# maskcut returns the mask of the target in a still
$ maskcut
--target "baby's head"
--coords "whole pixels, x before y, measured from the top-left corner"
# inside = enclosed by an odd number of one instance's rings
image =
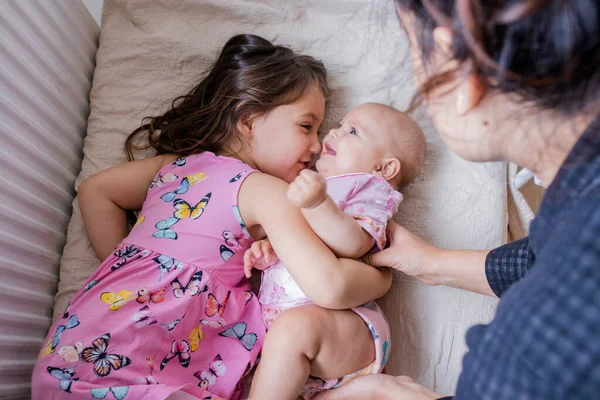
[[[422,131],[417,123],[400,111],[390,106],[374,103],[365,103],[354,108],[344,116],[339,127],[331,130],[323,140],[321,156],[316,165],[318,171],[326,177],[348,173],[364,172],[380,176],[390,183],[396,189],[400,189],[409,184],[417,175],[423,166],[426,149],[426,140]]]

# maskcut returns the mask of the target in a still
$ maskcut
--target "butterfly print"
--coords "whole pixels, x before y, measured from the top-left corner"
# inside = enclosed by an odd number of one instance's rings
[[[138,214],[136,221],[132,228],[132,230],[139,226],[140,225],[145,221],[145,216],[140,213],[141,214]]]
[[[165,356],[160,365],[160,369],[161,371],[166,367],[167,363],[173,359],[173,358],[178,357],[181,367],[187,368],[189,365],[191,357],[190,351],[190,347],[189,343],[185,340],[174,340],[172,343],[171,352]]]
[[[151,189],[156,186],[156,187],[160,187],[165,183],[167,183],[175,180],[179,177],[171,172],[166,173],[168,174],[163,175],[159,172],[157,175],[151,183],[149,189]]]
[[[237,205],[233,205],[233,211],[236,218],[239,224],[242,229],[244,236],[248,239],[251,237],[242,218],[241,214]]]
[[[253,297],[253,292],[249,290],[248,290],[244,292],[245,304],[246,305],[250,302]]]
[[[83,290],[88,291],[98,284],[100,282],[97,280],[93,280],[86,284]]]
[[[238,181],[247,171],[244,171],[237,174],[237,175],[230,179],[229,183],[234,183]]]
[[[175,210],[173,216],[179,220],[188,218],[197,219],[202,215],[213,193],[207,193],[193,208],[189,203],[182,199],[175,199],[173,203]]]
[[[55,333],[48,341],[41,355],[44,356],[54,353],[56,348],[58,345],[63,334],[67,329],[71,329],[77,327],[80,323],[76,315],[74,313],[68,320],[66,324],[57,326]]]
[[[201,291],[200,287],[200,283],[202,279],[202,271],[198,271],[191,277],[188,283],[184,287],[179,281],[177,277],[170,283],[173,289],[173,293],[176,298],[182,298],[186,296],[192,297],[204,292],[208,290],[208,286],[206,284]]]
[[[251,351],[257,341],[257,335],[254,333],[246,333],[247,325],[245,322],[238,322],[231,328],[229,328],[224,331],[219,333],[219,336],[227,337],[237,339],[241,342],[243,346],[246,350]]]
[[[143,256],[148,254],[148,251],[143,251],[139,248],[133,245],[126,245],[119,248],[112,254],[120,259],[117,262],[111,266],[111,270],[113,271],[121,267],[126,264],[130,260],[134,258],[134,257],[138,259]]]
[[[206,179],[209,177],[205,173],[201,172],[186,176],[187,179],[190,186],[193,186]]]
[[[180,167],[185,165],[186,163],[186,158],[184,157],[180,157],[171,164]]]
[[[228,324],[226,322],[223,318],[221,318],[217,321],[208,320],[204,320],[204,319],[200,321],[202,324],[211,328],[220,328]]]
[[[167,291],[167,288],[163,288],[155,292],[151,292],[148,287],[144,287],[138,291],[138,296],[136,300],[138,303],[142,304],[148,301],[156,304],[160,303],[164,301],[164,295]]]
[[[148,305],[144,306],[137,312],[131,317],[131,320],[135,322],[136,328],[140,329],[141,328],[157,323],[157,320],[153,316],[149,307],[147,306]]]
[[[226,262],[227,261],[236,253],[231,250],[224,245],[221,245],[219,251],[220,249],[220,254],[222,259]]]
[[[243,234],[235,234],[229,230],[225,230],[222,234],[226,244],[230,247],[237,250],[241,249],[245,245],[247,240]]]
[[[155,357],[146,357],[146,362],[149,368],[149,373],[147,376],[138,378],[138,383],[143,384],[158,384],[158,381],[155,379],[153,375],[154,371],[154,365]]]
[[[63,314],[62,318],[65,319],[69,318],[69,313],[71,305],[70,302],[69,302],[66,307],[63,313]]]
[[[130,301],[133,294],[130,290],[122,290],[118,292],[105,292],[101,293],[100,297],[102,302],[109,305],[109,311],[115,311],[119,309],[125,305],[129,301]]]
[[[227,370],[219,353],[209,365],[208,368],[198,371],[193,375],[201,381],[197,385],[205,390],[209,390],[211,386],[215,384],[218,377],[224,376]]]
[[[164,238],[168,239],[177,240],[178,236],[176,232],[170,229],[174,225],[180,220],[174,217],[167,218],[169,219],[159,221],[155,226],[159,230],[153,233],[153,237],[158,238]]]
[[[127,395],[129,390],[129,386],[117,386],[119,387],[101,388],[94,388],[89,390],[93,398],[98,399],[105,399],[110,392],[116,400],[123,400]]]
[[[107,353],[108,344],[110,339],[110,333],[106,333],[93,341],[91,347],[84,348],[81,354],[81,359],[87,363],[93,363],[93,370],[96,375],[100,377],[104,377],[109,375],[113,369],[118,370],[131,364],[131,360],[127,357],[122,355]]]
[[[190,347],[192,352],[196,351],[199,345],[200,341],[204,339],[204,334],[203,330],[201,326],[197,326],[199,327],[193,329],[190,333],[189,337],[190,339]]]
[[[182,262],[170,257],[164,255],[160,255],[160,256],[153,258],[153,261],[157,263],[160,274],[159,281],[161,280],[163,275],[167,274],[169,272],[173,269],[179,270],[179,269],[183,268]]]
[[[83,349],[83,344],[80,340],[73,345],[69,345],[63,346],[59,349],[58,354],[62,357],[65,362],[77,362],[80,358],[80,354]]]
[[[170,332],[174,330],[177,325],[182,321],[185,316],[185,315],[180,318],[178,318],[168,323],[161,323],[160,325],[166,329]]]
[[[189,189],[189,182],[187,178],[183,178],[181,182],[179,187],[176,190],[168,192],[162,195],[161,198],[164,201],[168,203],[174,200],[177,195],[181,195],[187,193]]]
[[[59,387],[64,391],[68,393],[72,393],[70,389],[73,381],[79,380],[79,378],[74,378],[75,372],[75,368],[67,368],[63,369],[49,366],[47,369],[48,373],[54,377],[59,380]]]
[[[212,293],[209,293],[208,297],[206,302],[205,313],[208,317],[212,317],[217,314],[222,317],[226,308],[227,303],[231,293],[231,291],[228,291],[225,298],[221,304]]]

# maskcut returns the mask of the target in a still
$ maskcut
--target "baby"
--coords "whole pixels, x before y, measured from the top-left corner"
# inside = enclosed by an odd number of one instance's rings
[[[305,169],[289,187],[288,196],[290,202],[301,209],[312,229],[339,258],[358,258],[375,249],[383,249],[386,243],[386,224],[396,212],[402,196],[398,191],[414,179],[423,166],[426,148],[426,139],[418,124],[394,107],[367,102],[351,110],[342,120],[339,127],[331,130],[323,141],[321,156],[316,165],[317,172]],[[267,239],[254,243],[244,257],[246,275],[250,274],[252,267],[264,270],[259,299],[262,306],[265,323],[270,329],[263,349],[262,358],[253,381],[250,399],[295,399],[299,393],[306,399],[310,399],[320,391],[341,386],[358,376],[382,372],[390,351],[390,336],[389,327],[383,313],[374,301],[348,310],[326,310],[312,304],[274,253]]]

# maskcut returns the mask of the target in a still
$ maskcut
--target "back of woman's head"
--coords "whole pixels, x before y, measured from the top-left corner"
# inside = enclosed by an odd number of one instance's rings
[[[220,153],[237,133],[238,122],[243,122],[266,113],[279,106],[293,103],[299,99],[309,86],[318,85],[324,96],[328,95],[325,66],[320,62],[309,56],[297,54],[287,47],[274,45],[264,38],[250,34],[241,34],[233,37],[228,40],[214,64],[205,72],[201,81],[187,94],[176,98],[167,112],[160,116],[146,118],[143,125],[135,130],[127,139],[125,149],[129,160],[133,160],[133,150],[152,147],[160,154],[172,153],[182,156],[208,151]]]
[[[567,116],[582,112],[597,113],[600,87],[600,3],[596,0],[454,0],[396,0],[400,10],[413,15],[416,23],[418,45],[426,63],[434,48],[433,29],[439,26],[448,28],[453,35],[450,49],[452,61],[458,61],[458,68],[431,77],[421,88],[419,97],[430,95],[446,83],[473,73],[479,74],[487,86],[507,94],[515,94],[522,100],[533,103],[541,108],[555,110]]]

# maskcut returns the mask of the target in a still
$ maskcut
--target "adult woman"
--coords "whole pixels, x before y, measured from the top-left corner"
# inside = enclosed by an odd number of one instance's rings
[[[474,161],[511,161],[534,171],[548,189],[538,214],[530,228],[530,237],[488,252],[437,249],[396,225],[390,228],[390,248],[373,256],[370,262],[377,266],[391,266],[430,285],[441,284],[501,297],[495,318],[488,326],[475,326],[467,334],[468,352],[458,384],[456,398],[473,399],[596,398],[600,392],[600,130],[599,106],[600,76],[600,7],[597,1],[530,0],[497,2],[478,0],[397,0],[398,13],[410,39],[420,98],[426,100],[428,109],[440,135],[452,150],[464,158]],[[338,390],[325,393],[320,399],[356,398],[433,399],[443,397],[419,385],[407,377],[380,376],[361,378]]]

